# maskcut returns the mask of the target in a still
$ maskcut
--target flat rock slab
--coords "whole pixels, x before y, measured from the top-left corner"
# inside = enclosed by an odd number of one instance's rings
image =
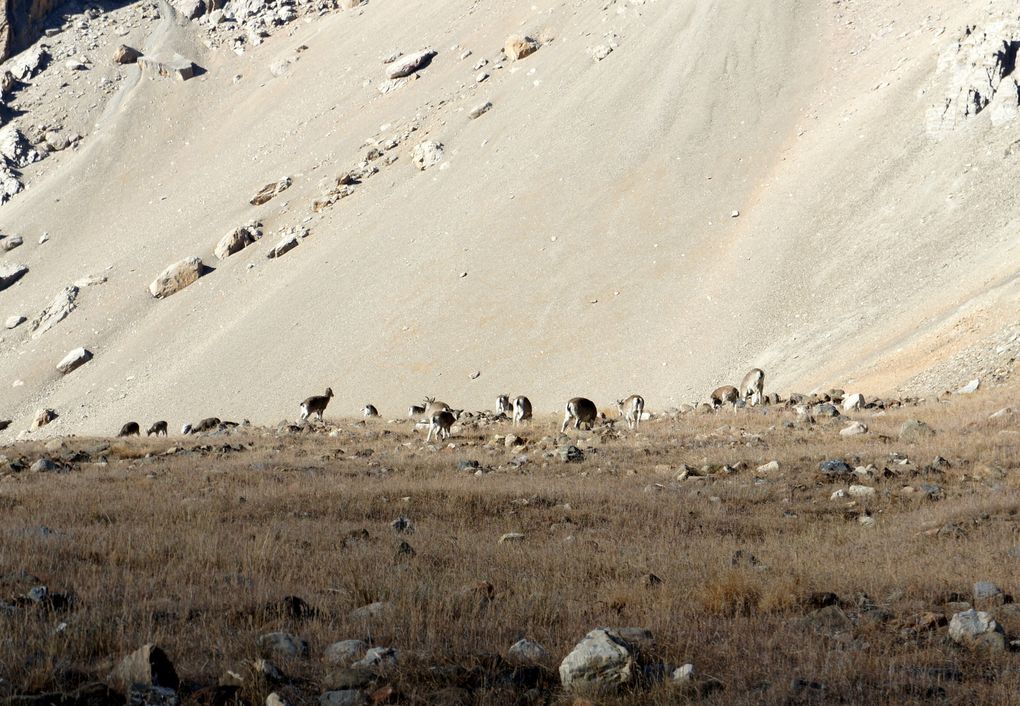
[[[196,73],[196,66],[193,62],[180,55],[176,54],[171,57],[165,58],[143,56],[137,57],[136,61],[144,73],[154,77],[174,79],[184,81],[194,77]]]
[[[428,66],[436,52],[430,49],[426,50],[404,56],[397,60],[388,68],[387,73],[388,78],[392,80],[402,78],[410,75]]]
[[[67,317],[77,306],[76,300],[80,291],[78,287],[73,285],[63,289],[45,309],[33,320],[32,329],[32,338],[37,339]]]

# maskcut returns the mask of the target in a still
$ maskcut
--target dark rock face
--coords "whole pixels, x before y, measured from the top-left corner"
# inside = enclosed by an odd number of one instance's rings
[[[42,32],[44,19],[58,3],[54,0],[6,0],[0,15],[0,62],[5,60],[28,47],[38,39]]]

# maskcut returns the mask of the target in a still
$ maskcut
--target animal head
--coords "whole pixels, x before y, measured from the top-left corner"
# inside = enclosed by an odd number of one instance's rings
[[[462,414],[463,414],[464,410],[460,409],[461,410],[449,410],[452,415],[453,415],[454,419],[459,419]]]
[[[186,435],[190,434],[192,430],[192,425],[189,423],[185,423],[187,424],[184,424],[181,431],[182,435]]]
[[[424,396],[424,405],[427,406],[435,402],[436,397],[430,397],[426,396],[425,398]]]
[[[325,396],[328,398],[333,398],[334,394],[331,388],[329,387],[328,386],[325,392]]]

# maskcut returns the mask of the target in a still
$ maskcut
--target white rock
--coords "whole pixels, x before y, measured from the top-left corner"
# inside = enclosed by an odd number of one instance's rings
[[[672,671],[671,677],[674,684],[687,684],[693,682],[695,675],[695,669],[693,664],[688,663]]]
[[[612,53],[613,49],[611,45],[605,44],[594,47],[591,51],[592,56],[595,61],[601,61],[608,57]]]
[[[876,492],[875,487],[860,485],[851,485],[848,490],[848,494],[853,497],[870,497],[875,496]]]
[[[59,372],[65,375],[75,370],[91,360],[94,355],[82,346],[71,351],[58,363],[56,367]]]
[[[839,500],[844,499],[848,496],[847,492],[843,489],[838,489],[830,495],[830,500]]]
[[[975,392],[979,389],[980,385],[980,379],[975,378],[962,387],[955,392],[958,394],[970,394]]]
[[[22,323],[26,321],[26,317],[19,315],[15,315],[8,317],[5,321],[5,329],[14,329]]]
[[[844,398],[842,405],[843,410],[847,412],[861,410],[866,404],[864,396],[860,393],[853,393]]]
[[[32,321],[32,338],[37,339],[67,317],[77,306],[76,302],[79,292],[79,288],[75,286],[70,286],[61,291],[47,307]]]
[[[510,661],[520,665],[543,665],[550,661],[551,657],[547,650],[540,643],[526,639],[521,639],[512,645],[508,650],[507,656]]]
[[[635,682],[639,675],[639,668],[634,654],[630,645],[611,630],[603,628],[598,628],[588,633],[563,660],[558,668],[562,685],[566,690],[578,694],[601,694],[618,690]]]
[[[421,143],[414,147],[412,151],[412,162],[418,169],[423,171],[442,162],[444,154],[444,146],[438,142],[430,140]]]
[[[855,421],[850,424],[839,432],[841,436],[846,437],[864,434],[868,432],[868,427],[860,421]]]
[[[490,101],[486,101],[472,109],[469,113],[469,118],[476,119],[490,110],[494,106]]]
[[[429,63],[437,53],[431,49],[427,49],[422,51],[407,55],[392,63],[387,71],[387,77],[392,80],[408,76],[420,70],[429,64]]]
[[[756,470],[761,473],[765,473],[776,472],[780,470],[780,464],[776,459],[765,464],[758,466]]]
[[[1005,647],[1005,636],[1002,627],[994,620],[990,614],[971,609],[953,615],[949,625],[949,636],[955,642],[971,647],[985,647],[995,651],[1002,651]]]
[[[13,263],[2,263],[0,266],[0,292],[12,285],[29,271],[27,266]]]
[[[159,299],[168,297],[180,291],[196,281],[200,278],[204,268],[203,261],[199,257],[193,256],[181,260],[169,266],[150,283],[149,290],[152,296]]]
[[[287,235],[275,246],[267,252],[267,258],[272,259],[278,258],[298,246],[298,241],[296,236],[291,235]]]

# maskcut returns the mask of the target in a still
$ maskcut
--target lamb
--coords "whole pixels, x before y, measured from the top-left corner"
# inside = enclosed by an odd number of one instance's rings
[[[739,398],[739,391],[734,387],[730,385],[726,385],[718,388],[712,392],[710,397],[713,409],[718,409],[725,404],[732,404],[734,412],[736,411],[736,405]]]
[[[168,430],[168,423],[165,421],[157,421],[148,428],[147,432],[147,436],[155,435],[158,436],[167,436]]]
[[[461,413],[461,410],[452,411],[448,409],[444,409],[435,412],[431,415],[429,431],[426,439],[426,443],[430,442],[434,433],[438,441],[450,437],[450,429]]]
[[[763,391],[765,375],[764,371],[759,368],[754,368],[745,375],[740,386],[740,394],[750,405],[755,406],[759,405],[763,403]]]
[[[625,399],[617,401],[617,405],[622,417],[624,418],[631,429],[635,429],[639,428],[641,417],[644,411],[645,400],[639,395],[631,395]]]
[[[508,394],[502,394],[497,397],[496,411],[497,415],[504,415],[508,416],[512,415],[513,411]]]
[[[376,418],[380,416],[378,410],[374,405],[370,404],[366,404],[362,410],[363,417],[368,418]]]
[[[132,421],[123,425],[117,437],[140,436],[140,428],[138,423]]]
[[[573,419],[575,429],[579,429],[581,424],[585,424],[590,430],[598,416],[597,408],[593,402],[586,398],[576,397],[571,399],[566,403],[564,420],[561,427],[561,433],[565,432],[569,423]]]
[[[315,414],[321,422],[323,418],[323,413],[334,394],[331,388],[327,388],[323,395],[309,397],[300,404],[301,414],[298,421],[304,421]]]
[[[532,405],[529,399],[525,396],[519,396],[514,399],[512,417],[514,427],[526,420],[531,420],[533,416],[532,409]]]
[[[425,405],[411,405],[408,409],[407,417],[412,418],[420,418],[424,415],[425,411]]]

